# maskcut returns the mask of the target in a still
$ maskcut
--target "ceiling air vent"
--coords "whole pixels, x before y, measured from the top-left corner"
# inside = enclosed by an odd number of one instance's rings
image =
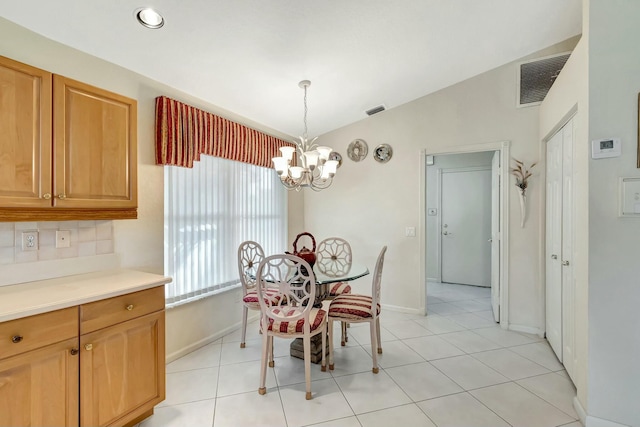
[[[377,106],[365,111],[365,113],[369,116],[371,116],[380,112],[385,111],[385,109],[386,109],[384,105],[380,105],[378,106]]]
[[[518,67],[518,107],[539,105],[543,101],[554,82],[570,56],[570,52],[537,59],[531,61],[520,63]]]

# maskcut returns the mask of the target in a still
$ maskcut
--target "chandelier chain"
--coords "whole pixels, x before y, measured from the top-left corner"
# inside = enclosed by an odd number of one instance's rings
[[[307,103],[307,85],[305,85],[304,88],[304,120],[303,118],[304,124],[304,131],[303,136],[305,140],[308,138],[307,117],[308,110]]]

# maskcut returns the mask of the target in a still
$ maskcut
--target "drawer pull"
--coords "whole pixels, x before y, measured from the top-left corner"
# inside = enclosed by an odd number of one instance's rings
[[[79,352],[80,351],[76,348],[72,348],[70,351],[70,354],[73,356],[77,355]]]
[[[16,335],[12,337],[11,340],[14,343],[18,343],[22,341],[24,336]]]
[[[84,350],[91,351],[93,349],[93,345],[91,344],[85,344],[84,348],[86,349]]]
[[[130,304],[125,307],[127,309],[125,310],[132,311],[134,307],[134,305],[133,304]]]

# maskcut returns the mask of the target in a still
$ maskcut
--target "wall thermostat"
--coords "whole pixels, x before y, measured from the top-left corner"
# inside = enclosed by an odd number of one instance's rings
[[[604,158],[617,157],[621,155],[621,142],[620,138],[613,138],[609,139],[592,140],[592,158],[595,159]]]

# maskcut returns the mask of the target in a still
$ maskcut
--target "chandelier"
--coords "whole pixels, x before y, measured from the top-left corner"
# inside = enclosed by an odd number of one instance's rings
[[[281,156],[272,158],[274,167],[280,178],[283,185],[289,190],[294,189],[299,192],[301,188],[309,187],[317,192],[330,186],[335,175],[338,164],[338,160],[329,160],[329,155],[333,149],[315,144],[317,137],[309,140],[307,133],[307,89],[312,83],[308,80],[299,81],[299,87],[304,89],[304,134],[299,137],[299,141],[293,141],[297,147],[286,146],[280,147]],[[297,151],[301,166],[290,166],[295,152]]]

